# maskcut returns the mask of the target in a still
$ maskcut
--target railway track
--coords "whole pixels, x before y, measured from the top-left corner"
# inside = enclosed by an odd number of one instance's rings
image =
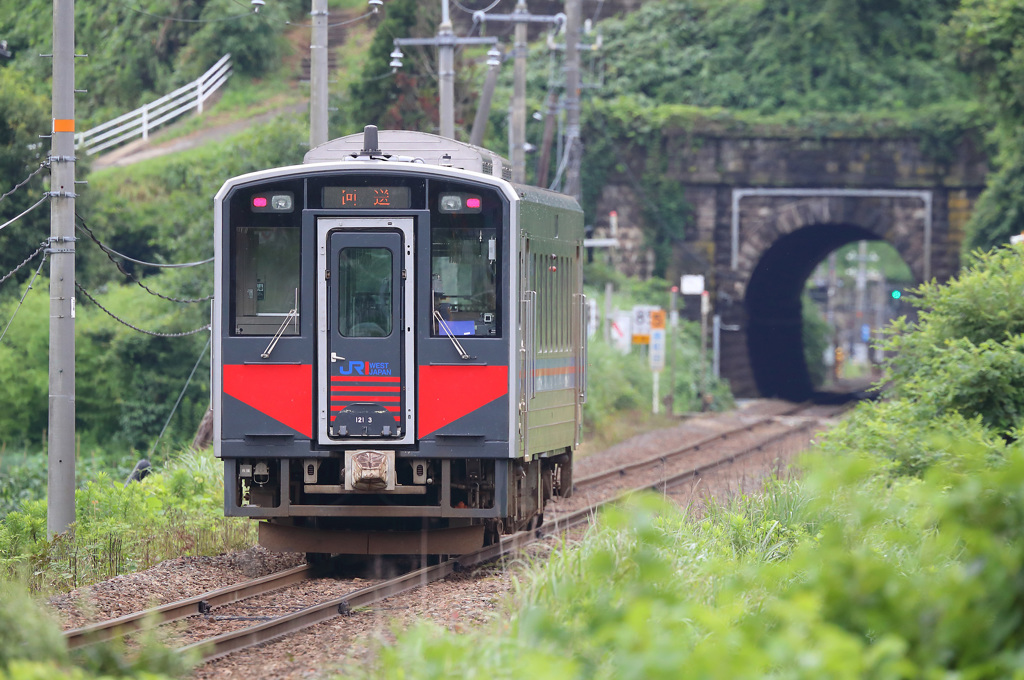
[[[808,438],[808,431],[822,427],[822,420],[836,416],[846,408],[797,405],[775,414],[762,416],[654,456],[626,463],[576,480],[574,499],[551,505],[541,527],[504,537],[501,541],[478,551],[368,585],[349,583],[340,587],[343,592],[281,615],[245,616],[219,616],[213,612],[246,600],[297,587],[318,577],[316,573],[306,565],[125,616],[64,632],[68,645],[72,648],[134,632],[153,622],[163,624],[190,618],[198,622],[218,619],[257,623],[192,641],[180,647],[182,652],[196,652],[206,662],[295,632],[445,578],[464,569],[519,552],[533,542],[592,522],[599,508],[637,491],[651,489],[664,493],[683,484],[694,481],[787,438]],[[599,490],[612,484],[618,485],[615,492],[602,494]]]

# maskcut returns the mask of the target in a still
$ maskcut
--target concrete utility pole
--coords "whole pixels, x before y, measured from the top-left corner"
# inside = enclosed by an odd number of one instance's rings
[[[558,94],[555,88],[550,86],[545,106],[544,119],[545,123],[537,166],[537,185],[543,187],[548,186],[548,179],[551,149],[554,139],[558,99]]]
[[[74,230],[75,208],[75,124],[74,79],[75,63],[74,0],[53,0],[53,27],[52,130],[50,164],[51,232],[48,251],[51,259],[50,281],[49,374],[47,537],[67,532],[75,518],[75,241]]]
[[[568,155],[565,193],[579,200],[582,198],[581,193],[580,174],[582,155],[582,147],[580,139],[580,63],[578,46],[581,20],[581,0],[566,0],[566,78],[567,148]]]
[[[328,0],[312,0],[312,22],[310,54],[310,149],[326,142],[328,137]]]
[[[438,33],[439,108],[439,118],[440,136],[454,139],[454,62],[455,38],[450,18],[448,0],[442,0],[442,18]]]
[[[497,45],[497,37],[457,38],[454,34],[450,20],[448,0],[442,0],[442,18],[437,37],[428,39],[408,38],[396,38],[393,42],[397,49],[391,53],[393,70],[401,67],[401,60],[404,56],[399,48],[403,46],[438,46],[439,98],[439,130],[441,136],[454,139],[454,50],[457,45]]]
[[[527,42],[527,23],[521,18],[529,13],[524,0],[518,0],[512,16],[521,19],[515,23],[514,36],[514,78],[510,122],[510,159],[512,167],[512,182],[525,183],[526,106],[526,62],[528,49]]]
[[[488,51],[488,70],[471,131],[470,144],[478,146],[482,144],[488,121],[494,91],[501,64],[502,53],[495,47]]]
[[[526,61],[528,53],[527,38],[527,24],[532,23],[545,23],[561,25],[566,21],[565,15],[533,15],[529,13],[525,0],[518,0],[513,13],[506,15],[489,15],[482,11],[475,12],[473,16],[474,23],[492,21],[515,22],[514,37],[514,72],[513,95],[510,105],[509,142],[509,158],[512,168],[512,182],[525,183],[526,107]]]

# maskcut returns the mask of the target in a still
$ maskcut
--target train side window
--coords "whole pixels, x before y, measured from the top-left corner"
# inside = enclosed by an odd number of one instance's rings
[[[389,337],[392,331],[392,252],[385,248],[368,248],[354,247],[341,249],[339,256],[337,284],[339,288],[338,331],[344,337]]]
[[[296,228],[242,226],[235,229],[234,234],[233,326],[235,335],[274,335],[285,319],[295,310],[294,323],[287,323],[283,335],[296,335],[300,332],[298,320],[300,279],[300,230]]]

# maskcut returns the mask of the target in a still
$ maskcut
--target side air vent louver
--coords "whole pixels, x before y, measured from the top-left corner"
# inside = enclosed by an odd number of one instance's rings
[[[485,160],[482,163],[482,171],[484,174],[493,175],[493,162]]]

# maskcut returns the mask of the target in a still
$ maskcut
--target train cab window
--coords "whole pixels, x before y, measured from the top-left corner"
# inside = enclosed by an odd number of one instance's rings
[[[386,337],[392,334],[392,252],[385,248],[371,248],[353,247],[342,249],[339,254],[338,273],[339,296],[338,327],[340,334],[345,337]]]
[[[300,278],[300,230],[295,228],[241,226],[235,229],[233,240],[234,244],[233,326],[235,335],[273,335],[284,325],[283,335],[297,335],[299,331],[298,317]]]
[[[500,337],[500,319],[501,315],[499,285],[501,274],[501,235],[502,203],[495,191],[451,183],[434,182],[431,187],[431,232],[430,257],[432,336],[437,337],[451,334],[457,336]]]

